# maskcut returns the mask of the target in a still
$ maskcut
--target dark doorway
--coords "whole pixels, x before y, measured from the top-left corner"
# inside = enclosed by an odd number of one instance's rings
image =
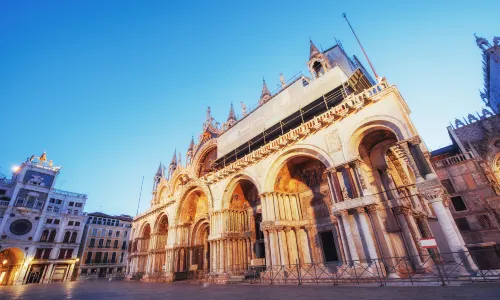
[[[256,213],[255,216],[255,222],[256,234],[255,239],[256,237],[255,248],[255,258],[259,259],[260,258],[265,258],[265,251],[264,236],[263,232],[260,227],[262,221],[262,217],[261,213]]]
[[[332,231],[325,231],[327,232],[322,232],[320,233],[325,262],[338,261],[338,257],[333,235]]]

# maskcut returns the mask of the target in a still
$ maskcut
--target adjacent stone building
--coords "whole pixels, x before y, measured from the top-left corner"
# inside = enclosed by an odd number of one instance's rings
[[[431,159],[440,180],[450,196],[453,217],[469,249],[475,249],[478,256],[488,257],[488,264],[500,269],[500,204],[500,116],[493,114],[498,112],[498,95],[500,95],[500,68],[498,38],[494,38],[495,46],[490,46],[483,38],[477,38],[477,44],[483,50],[485,77],[485,90],[481,94],[486,105],[490,107],[493,112],[485,108],[481,113],[469,114],[467,118],[457,119],[447,129],[452,142],[450,146],[435,150],[431,154]]]
[[[45,151],[40,157],[33,156],[25,161],[21,166],[15,168],[11,179],[0,178],[0,284],[5,285],[70,281],[75,264],[78,260],[77,253],[84,226],[84,215],[83,211],[87,199],[87,195],[60,190],[54,188],[56,180],[61,168],[53,165],[52,160],[48,161]]]
[[[132,217],[127,215],[113,216],[98,212],[94,212],[87,215],[84,233],[79,253],[80,261],[78,273],[79,279],[99,278],[121,276],[125,273],[127,262],[129,244],[128,243],[130,236]]]
[[[257,266],[286,268],[286,274],[293,274],[293,266],[326,265],[333,263],[327,272],[338,272],[340,266],[353,270],[383,257],[380,267],[392,276],[403,276],[409,272],[426,273],[432,264],[420,240],[436,238],[440,252],[455,252],[449,258],[474,269],[462,255],[467,250],[450,213],[448,197],[429,160],[430,156],[409,116],[410,109],[397,88],[382,77],[374,81],[355,57],[350,58],[339,44],[320,52],[311,41],[308,64],[311,77],[299,75],[286,82],[280,75],[281,87],[272,93],[264,80],[258,105],[248,111],[244,103],[239,119],[231,105],[228,120],[221,125],[215,121],[209,107],[200,137],[191,141],[183,162],[176,152],[168,168],[160,164],[156,174],[150,209],[134,218],[128,268],[128,277],[140,277],[144,280],[172,280],[184,278],[189,270],[217,274],[222,281],[230,274],[245,273],[249,268]],[[401,266],[397,257],[408,257],[412,266]]]

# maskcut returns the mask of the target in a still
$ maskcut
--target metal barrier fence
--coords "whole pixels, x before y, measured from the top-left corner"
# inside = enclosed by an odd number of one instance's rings
[[[294,264],[271,266],[261,266],[233,265],[227,268],[222,268],[207,270],[190,271],[186,280],[217,283],[228,282],[237,282],[267,284],[331,284],[336,285],[345,284],[400,285],[443,285],[480,282],[500,282],[500,251],[483,252],[479,251],[469,251],[449,253],[436,253],[418,256],[406,256],[342,262],[299,264]],[[162,278],[166,278],[166,272],[148,273],[148,278],[152,281],[163,281]]]

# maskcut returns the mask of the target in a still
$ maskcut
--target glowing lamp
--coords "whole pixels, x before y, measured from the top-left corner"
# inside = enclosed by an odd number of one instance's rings
[[[8,260],[6,259],[5,258],[2,262],[3,265],[7,264]]]

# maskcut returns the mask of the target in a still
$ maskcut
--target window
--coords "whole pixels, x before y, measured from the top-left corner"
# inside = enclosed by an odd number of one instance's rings
[[[65,259],[71,259],[73,253],[73,249],[68,249],[67,248],[66,253]]]
[[[53,219],[46,219],[46,224],[52,224],[53,223]]]
[[[75,205],[75,207],[82,207],[82,203],[80,203],[76,202]]]
[[[451,200],[454,208],[456,212],[464,211],[468,209],[467,208],[461,196],[454,196],[456,197],[451,197]]]
[[[16,200],[16,206],[23,206],[24,204],[25,198],[18,197]]]
[[[55,198],[50,198],[49,204],[50,203],[55,203]]]
[[[97,236],[97,229],[95,228],[93,228],[92,232],[92,236]]]
[[[39,248],[36,250],[35,257],[33,258],[38,259],[49,259],[50,257],[50,253],[52,249],[50,248]]]
[[[69,243],[71,235],[71,232],[67,231],[64,236],[63,243]]]
[[[72,214],[74,212],[70,209],[68,209],[67,212],[68,214]]]
[[[55,219],[54,222],[54,224],[60,224],[60,220],[59,219]]]
[[[74,206],[74,202],[69,202],[68,206]]]
[[[113,248],[118,248],[118,240],[115,240],[114,243]]]
[[[53,211],[53,207],[52,206],[48,206],[47,208],[47,212],[52,212]]]
[[[103,261],[103,263],[107,263],[108,261],[108,252],[105,252],[104,255],[102,263]]]
[[[67,249],[60,249],[60,250],[59,254],[58,259],[63,259],[65,258],[65,254]]]
[[[450,179],[445,179],[441,181],[441,183],[445,188],[449,194],[452,194],[456,192],[454,187]]]
[[[40,240],[40,242],[46,242],[48,238],[49,232],[49,230],[44,230],[42,233]]]
[[[108,232],[108,237],[111,237],[113,232],[114,231],[110,230]]]
[[[91,238],[90,240],[89,247],[95,247],[95,238]]]
[[[6,193],[7,191],[3,189],[0,189],[0,195],[6,195]]]
[[[99,248],[102,248],[104,243],[104,240],[102,239],[100,239],[98,245]]]
[[[74,209],[76,210],[73,211],[73,215],[78,215],[79,214],[79,210]]]
[[[484,215],[478,215],[477,218],[483,230],[484,229],[489,229],[493,228],[493,226],[488,215]]]
[[[120,231],[116,231],[116,232],[115,236],[118,237],[120,236]]]
[[[87,255],[85,262],[87,264],[91,263],[92,256],[92,252],[88,252]]]
[[[316,77],[317,77],[321,76],[324,72],[324,70],[322,64],[318,61],[316,61],[313,65],[313,69],[315,73]]]
[[[127,233],[129,232],[125,231],[124,233],[124,237],[127,237]]]
[[[455,221],[459,230],[463,231],[467,231],[471,229],[466,217],[461,217],[463,218],[456,218]]]
[[[113,252],[112,254],[111,263],[115,263],[116,261],[116,252]]]
[[[122,252],[120,258],[120,263],[124,262],[123,261],[124,256],[124,252]]]
[[[70,243],[76,243],[77,239],[77,232],[74,232],[71,234],[71,238]]]
[[[80,226],[80,222],[75,222],[75,226]]]
[[[111,246],[111,240],[108,239],[106,242],[106,248],[110,248]]]
[[[44,201],[38,200],[35,202],[35,208],[41,209],[43,207]]]
[[[68,221],[68,226],[73,226],[74,225],[74,221]]]
[[[56,204],[60,205],[61,203],[62,205],[62,200],[58,199],[56,199]]]
[[[106,225],[109,226],[111,225],[111,220],[109,219],[106,220]]]
[[[60,211],[60,208],[58,207],[54,207],[53,211],[57,213],[61,212]]]
[[[125,250],[127,249],[127,242],[125,241],[123,241],[122,246],[123,247],[120,249]]]
[[[56,230],[52,230],[49,236],[48,242],[54,242],[56,237]]]
[[[106,229],[102,229],[101,232],[101,236],[104,237],[106,236]]]
[[[100,263],[101,262],[102,252],[97,252],[95,258],[94,262],[96,263]]]

